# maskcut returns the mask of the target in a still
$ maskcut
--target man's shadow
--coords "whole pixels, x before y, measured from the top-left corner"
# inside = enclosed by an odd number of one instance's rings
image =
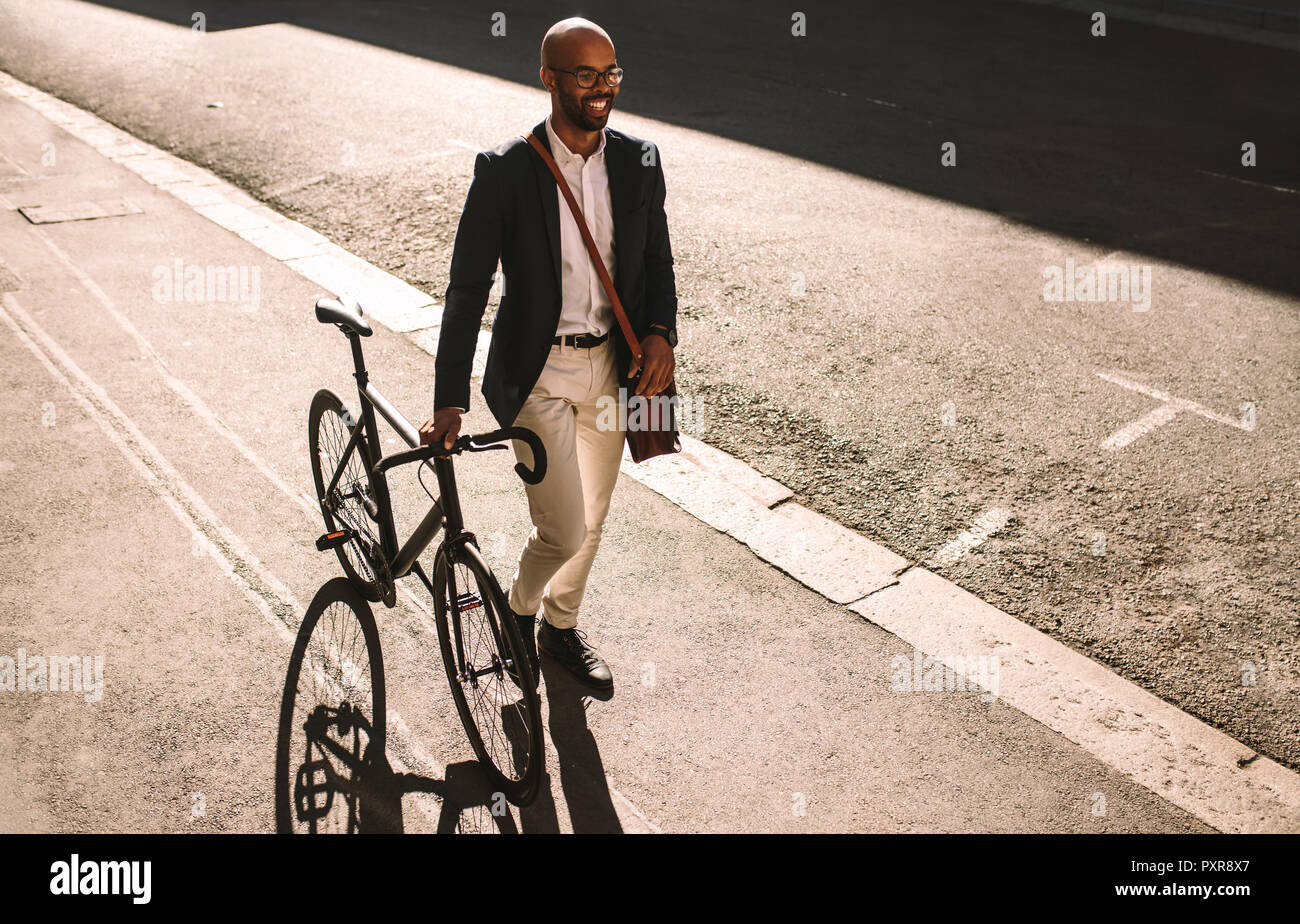
[[[622,833],[623,829],[612,800],[598,746],[586,720],[586,705],[589,700],[609,701],[613,691],[597,692],[580,684],[550,656],[543,652],[539,656],[548,709],[548,729],[558,760],[554,761],[574,833]],[[544,780],[541,794],[533,804],[519,811],[525,832],[558,830],[556,806],[549,780]],[[550,765],[552,761],[548,759],[548,777],[552,775]]]

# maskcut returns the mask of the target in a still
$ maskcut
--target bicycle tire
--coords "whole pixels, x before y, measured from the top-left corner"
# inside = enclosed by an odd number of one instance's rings
[[[475,545],[470,541],[442,545],[438,550],[433,581],[436,623],[444,664],[453,698],[469,741],[491,783],[514,805],[528,805],[536,798],[543,772],[544,754],[539,697],[518,626],[513,618],[500,616],[511,613],[500,586]],[[460,637],[460,650],[468,650],[467,663],[479,676],[462,679],[456,641]],[[498,638],[522,680],[517,684],[507,672]],[[501,725],[488,721],[499,706]]]
[[[277,833],[361,832],[366,828],[366,778],[372,773],[381,777],[386,736],[386,700],[382,657],[376,623],[371,608],[349,580],[340,576],[324,584],[309,605],[295,641],[283,690],[277,739],[274,786]],[[333,742],[351,755],[357,766],[345,767],[338,755],[326,750],[315,735],[333,729],[338,730],[338,739]],[[349,781],[343,791],[333,784],[334,775]],[[326,758],[331,757],[347,772],[342,774]],[[333,722],[328,718],[331,709],[340,720]],[[357,649],[358,640],[364,646],[364,659]],[[357,713],[364,717],[365,731]]]
[[[353,498],[339,501],[340,516],[336,517],[326,503],[325,492],[342,456],[352,432],[347,423],[352,419],[341,399],[331,391],[323,389],[314,395],[309,414],[309,450],[315,487],[327,533],[335,531],[341,525],[351,528],[359,537],[335,549],[344,572],[364,598],[371,602],[379,602],[382,595],[373,556],[362,543],[367,541],[374,550],[380,548],[380,540],[372,528],[373,524],[362,503]],[[348,468],[335,492],[359,488],[373,498],[372,486],[360,453],[369,451],[363,435],[348,462]],[[360,420],[354,420],[353,427],[361,426]]]

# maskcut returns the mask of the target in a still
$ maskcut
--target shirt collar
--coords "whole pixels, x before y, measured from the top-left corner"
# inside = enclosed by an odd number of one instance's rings
[[[581,162],[585,159],[581,156],[570,151],[552,127],[551,118],[549,114],[545,120],[552,153],[558,159]],[[600,139],[597,149],[589,158],[599,158],[603,160],[603,154],[606,143],[606,130],[602,128],[600,134]]]

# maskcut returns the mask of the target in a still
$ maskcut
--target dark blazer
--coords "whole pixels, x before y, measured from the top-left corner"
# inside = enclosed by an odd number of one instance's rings
[[[470,376],[477,337],[499,258],[504,275],[504,289],[493,325],[482,388],[487,405],[501,426],[511,426],[545,365],[561,315],[561,265],[559,208],[568,209],[546,164],[521,136],[476,155],[475,171],[457,231],[435,362],[435,407],[470,407]],[[610,270],[616,290],[638,339],[656,322],[675,330],[677,300],[665,210],[665,182],[656,147],[640,139],[606,127],[605,163],[610,187],[614,233],[615,266]],[[616,321],[610,332],[616,343],[620,375],[626,373],[632,355]],[[544,120],[533,128],[533,135],[550,151]]]

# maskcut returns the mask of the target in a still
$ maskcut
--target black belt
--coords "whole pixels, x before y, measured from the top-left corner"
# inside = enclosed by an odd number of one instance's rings
[[[591,348],[599,345],[607,340],[609,335],[608,333],[597,335],[586,333],[576,335],[572,334],[553,337],[552,345],[566,345],[583,348]]]

